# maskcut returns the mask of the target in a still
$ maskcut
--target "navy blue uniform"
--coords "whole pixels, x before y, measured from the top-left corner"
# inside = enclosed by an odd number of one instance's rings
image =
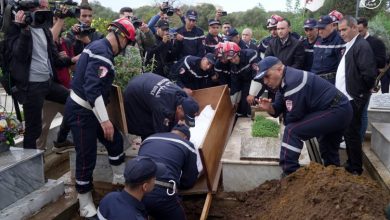
[[[303,41],[303,45],[305,52],[305,60],[303,70],[310,71],[312,67],[313,62],[313,58],[314,46],[315,42],[318,40],[318,36],[317,39],[312,43],[309,42],[308,38],[305,38]]]
[[[244,49],[240,51],[240,64],[236,65],[232,63],[231,66],[231,85],[230,96],[234,96],[241,92],[241,97],[238,108],[237,113],[245,116],[251,114],[251,110],[249,105],[246,100],[246,98],[249,94],[249,90],[251,82],[256,73],[251,64],[257,64],[260,60],[256,51],[251,49]]]
[[[155,34],[156,42],[152,47],[146,48],[146,60],[145,64],[147,65],[151,65],[153,64],[153,72],[162,76],[167,77],[169,73],[169,69],[171,66],[174,60],[176,60],[175,54],[176,54],[175,48],[173,46],[173,41],[169,41],[165,43],[163,42],[161,37]]]
[[[205,40],[204,31],[198,27],[194,27],[191,31],[187,31],[185,27],[186,26],[184,26],[177,29],[177,33],[183,36],[185,38],[181,41],[175,41],[175,44],[177,44],[178,51],[182,51],[178,55],[178,59],[180,59],[185,56],[190,55],[201,57],[205,56]]]
[[[326,39],[319,38],[314,45],[313,60],[313,64],[311,70],[315,74],[319,75],[333,84],[335,84],[335,77],[339,63],[342,57],[343,52],[345,49],[345,44],[340,36],[337,31],[333,31]]]
[[[338,150],[342,135],[351,120],[352,114],[352,109],[346,96],[345,96],[330,83],[312,73],[295,69],[290,67],[285,67],[284,76],[281,86],[276,94],[275,102],[272,105],[275,111],[274,118],[283,113],[285,126],[280,154],[280,164],[285,174],[289,174],[295,171],[300,167],[298,161],[303,145],[303,140],[307,140],[314,137],[318,137],[321,155],[325,165],[340,165]]]
[[[224,63],[219,60],[217,60],[214,66],[214,71],[217,75],[218,73],[218,81],[220,85],[224,85],[227,84],[230,89],[231,87],[231,71],[230,62],[228,62]]]
[[[258,50],[257,50],[259,54],[259,57],[264,58],[265,54],[265,52],[267,49],[272,38],[273,40],[273,37],[271,35],[266,37],[261,40],[259,45],[258,46]]]
[[[223,42],[223,39],[219,36],[218,35],[215,37],[209,33],[208,34],[205,39],[205,45],[206,53],[213,53],[213,55],[215,51],[215,47],[219,42]]]
[[[66,103],[65,116],[67,119],[72,132],[76,151],[76,188],[79,193],[84,193],[92,190],[92,174],[96,163],[97,143],[97,138],[105,146],[108,152],[110,164],[116,166],[124,162],[123,143],[122,137],[118,130],[114,126],[114,141],[109,141],[104,138],[104,133],[101,127],[99,120],[92,110],[95,106],[95,100],[103,98],[105,104],[107,104],[112,83],[115,75],[113,61],[113,53],[112,48],[108,40],[105,38],[93,42],[86,47],[82,53],[79,59],[71,86],[72,92]]]
[[[146,73],[133,78],[128,84],[124,92],[124,100],[127,123],[129,133],[135,134],[145,138],[152,134],[160,132],[167,132],[172,129],[175,123],[175,113],[180,99],[187,97],[187,95],[183,90],[168,79],[153,73]]]
[[[196,156],[195,149],[192,143],[176,134],[172,133],[158,133],[149,137],[144,141],[143,141],[139,151],[139,156],[146,156],[151,158],[156,162],[164,164],[166,166],[167,170],[163,176],[156,176],[156,180],[168,183],[174,181],[178,189],[187,189],[192,187],[195,183],[197,179],[198,173],[196,162]],[[180,204],[180,199],[177,192],[172,195],[168,195],[167,191],[172,194],[172,189],[160,186],[156,183],[154,190],[144,196],[143,201],[149,214],[157,220],[161,219],[180,220],[185,219],[185,214],[183,209]]]
[[[99,220],[109,220],[113,219],[118,220],[147,220],[148,216],[145,207],[142,202],[138,200],[124,190],[120,192],[112,192],[108,194],[101,200],[98,208],[98,212],[97,217],[98,215]]]
[[[213,73],[211,70],[205,71],[200,68],[200,64],[202,59],[203,58],[194,56],[189,55],[189,56],[184,57],[173,66],[169,77],[172,81],[176,83],[179,87],[184,88],[188,88],[193,90],[205,88],[209,86],[211,82],[211,76]]]

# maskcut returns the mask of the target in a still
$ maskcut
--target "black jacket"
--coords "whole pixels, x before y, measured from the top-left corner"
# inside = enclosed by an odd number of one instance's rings
[[[12,90],[15,95],[17,100],[21,103],[23,103],[23,99],[28,91],[30,68],[32,57],[33,42],[32,37],[31,31],[29,30],[22,29],[18,26],[12,23],[9,29],[5,36],[6,42],[7,51],[9,58],[9,66],[8,68],[11,75],[11,79],[15,86]],[[57,81],[56,67],[64,67],[72,65],[70,58],[59,58],[57,49],[53,41],[53,38],[51,32],[48,28],[43,28],[47,41],[47,49],[48,55],[53,73],[53,80]]]
[[[152,47],[146,48],[146,65],[151,65],[153,61],[153,58],[155,63],[153,65],[154,67],[152,72],[165,77],[168,77],[169,71],[169,69],[175,59],[174,54],[176,54],[176,52],[174,52],[173,43],[174,42],[170,41],[166,43],[163,42],[161,37],[156,34],[155,36],[156,42]]]
[[[345,63],[346,85],[346,89],[348,93],[354,100],[361,101],[367,101],[370,96],[370,91],[373,87],[375,82],[376,74],[376,68],[375,57],[371,48],[369,44],[364,38],[359,35],[354,43],[345,56]]]
[[[265,57],[268,56],[274,56],[280,59],[284,65],[286,65],[297,69],[301,69],[304,67],[305,57],[304,46],[303,48],[302,42],[291,36],[291,34],[290,34],[286,43],[283,45],[279,38],[272,38],[268,47],[265,53]]]
[[[386,64],[386,47],[382,40],[374,36],[369,35],[366,39],[366,40],[370,45],[374,53],[376,62],[377,69],[384,68]]]

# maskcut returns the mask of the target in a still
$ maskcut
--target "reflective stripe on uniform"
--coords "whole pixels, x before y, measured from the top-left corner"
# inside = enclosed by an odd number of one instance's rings
[[[108,158],[111,160],[119,160],[121,156],[122,157],[124,154],[124,152],[123,152],[117,156],[113,157],[109,156]]]
[[[347,46],[345,44],[333,45],[319,45],[315,44],[314,47],[317,48],[342,48]]]
[[[88,49],[84,49],[83,52],[84,53],[88,54],[91,58],[94,58],[102,61],[110,65],[113,70],[114,70],[114,66],[112,62],[107,58],[103,56],[92,53],[92,51]]]
[[[101,220],[109,220],[105,218],[100,212],[99,208],[98,206],[97,215],[98,219]]]
[[[305,49],[305,52],[308,52],[313,53],[314,51],[314,49]]]
[[[206,78],[209,76],[207,75],[203,76],[199,76],[197,73],[192,70],[187,62],[187,58],[190,56],[187,56],[184,61],[184,63],[187,68],[189,72],[197,78]]]
[[[304,87],[307,82],[308,74],[306,71],[303,71],[303,78],[301,83],[296,87],[284,93],[284,97],[292,95],[297,92],[298,92]]]
[[[301,149],[298,148],[290,145],[284,142],[282,142],[282,147],[284,147],[288,149],[297,153],[301,153]]]
[[[196,153],[196,152],[194,148],[193,148],[189,145],[183,141],[177,139],[162,137],[149,137],[145,139],[144,142],[150,140],[162,140],[178,143],[184,146],[193,153],[197,154]]]
[[[90,183],[90,181],[84,181],[76,180],[75,182],[79,185],[86,185]]]
[[[205,37],[203,34],[202,36],[188,37],[183,37],[183,39],[188,40],[197,40],[202,38],[206,38]]]
[[[233,73],[237,74],[245,70],[251,66],[251,62],[255,59],[257,58],[257,53],[255,50],[255,55],[250,59],[248,64],[236,72]]]

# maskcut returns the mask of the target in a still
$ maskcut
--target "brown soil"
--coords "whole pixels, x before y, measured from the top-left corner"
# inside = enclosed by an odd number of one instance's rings
[[[213,201],[209,214],[209,219],[314,219],[376,219],[386,219],[384,210],[390,199],[389,192],[383,189],[377,184],[369,178],[362,176],[354,176],[344,171],[344,168],[326,167],[313,163],[310,166],[302,168],[296,172],[281,180],[272,180],[264,183],[252,191],[236,193],[219,193]],[[205,200],[200,199],[196,202],[192,199],[183,201],[190,219],[195,219],[199,217],[195,210],[201,210],[202,202]]]

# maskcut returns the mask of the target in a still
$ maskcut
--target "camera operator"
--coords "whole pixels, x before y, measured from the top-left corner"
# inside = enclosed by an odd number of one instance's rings
[[[183,24],[184,26],[185,24],[185,18],[179,8],[174,8],[171,6],[169,6],[168,2],[165,2],[160,5],[160,12],[158,13],[154,16],[151,19],[148,23],[148,26],[153,33],[156,33],[156,31],[155,27],[158,21],[161,20],[166,20],[168,23],[169,21],[169,17],[173,15],[174,12],[178,17],[179,17]],[[171,32],[175,31],[174,28],[171,28]]]
[[[153,46],[147,49],[146,64],[152,64],[152,62],[155,62],[153,66],[154,66],[152,72],[162,76],[167,77],[170,69],[170,67],[175,59],[174,54],[173,42],[172,40],[174,36],[169,34],[169,23],[164,20],[159,20],[156,26],[156,35],[155,33],[156,42]]]
[[[18,10],[15,15],[14,23],[10,24],[9,29],[5,36],[10,57],[10,73],[15,85],[12,89],[13,95],[18,102],[23,105],[25,124],[25,130],[23,146],[26,148],[37,149],[37,138],[40,136],[42,127],[42,108],[45,99],[59,103],[64,105],[69,93],[67,89],[56,82],[57,80],[56,67],[63,67],[72,65],[69,57],[60,57],[54,44],[52,35],[46,22],[43,25],[37,24],[41,18],[39,12],[47,12],[48,4],[48,0],[41,0],[39,6],[23,10]],[[26,22],[26,14],[35,13],[32,24]]]
[[[91,27],[91,25],[93,17],[93,11],[89,4],[83,4],[83,3],[79,6],[80,12],[79,17],[77,18],[79,22],[71,27],[71,32],[70,30],[67,36],[73,44],[75,55],[77,55],[81,53],[86,45],[93,41],[100,39],[104,37],[102,33],[96,32],[94,28]]]

